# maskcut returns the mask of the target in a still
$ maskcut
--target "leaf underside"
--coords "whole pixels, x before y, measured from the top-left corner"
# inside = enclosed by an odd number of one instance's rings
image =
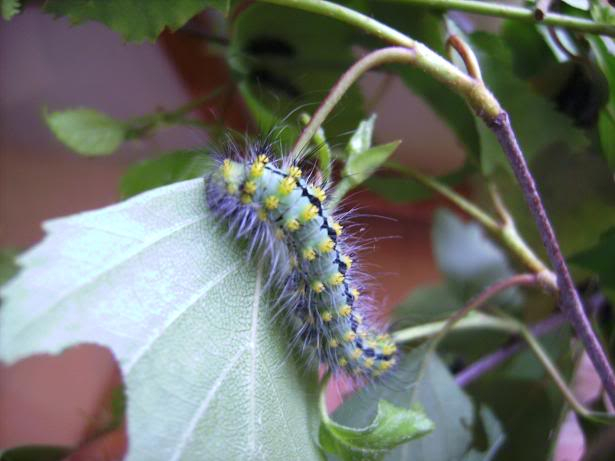
[[[73,345],[86,342],[104,345],[112,350],[121,368],[125,384],[129,445],[127,460],[273,459],[320,459],[313,437],[317,422],[313,417],[316,374],[300,372],[288,350],[289,339],[271,319],[271,311],[262,294],[262,277],[252,264],[247,264],[240,244],[226,239],[224,226],[212,219],[205,206],[202,178],[156,189],[113,206],[44,223],[47,238],[19,258],[22,272],[3,289],[3,307],[0,311],[0,358],[10,363],[37,353],[58,353]]]

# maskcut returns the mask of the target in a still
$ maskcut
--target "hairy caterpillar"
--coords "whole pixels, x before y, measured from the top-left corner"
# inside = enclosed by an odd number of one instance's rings
[[[217,161],[217,166],[206,179],[206,199],[211,210],[228,225],[229,233],[235,237],[248,240],[248,255],[252,261],[264,263],[269,274],[267,286],[276,298],[280,314],[289,325],[297,345],[305,357],[318,359],[334,372],[342,371],[351,377],[371,379],[382,376],[395,365],[397,349],[389,334],[369,325],[369,304],[360,293],[360,276],[353,264],[352,244],[344,234],[342,226],[326,208],[326,187],[321,184],[310,183],[293,160],[272,161],[271,147],[265,143],[247,144],[242,150],[232,143]]]

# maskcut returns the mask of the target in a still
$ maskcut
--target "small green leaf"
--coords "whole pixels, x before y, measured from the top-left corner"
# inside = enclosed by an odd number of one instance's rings
[[[333,415],[333,419],[340,424],[356,426],[361,425],[368,426],[376,411],[376,401],[385,400],[394,405],[409,409],[420,405],[429,419],[433,422],[435,429],[430,434],[399,446],[385,456],[385,461],[448,461],[462,459],[472,446],[475,417],[472,403],[466,394],[459,387],[441,361],[424,346],[420,346],[405,356],[397,369],[394,382],[375,383],[361,390],[343,403]]]
[[[67,458],[67,457],[75,448],[60,446],[36,445],[26,445],[7,449],[0,452],[0,461],[59,461]]]
[[[343,170],[343,178],[348,180],[353,187],[355,187],[363,182],[373,174],[393,153],[402,141],[393,141],[393,142],[372,147],[364,151],[355,153],[348,158]]]
[[[0,285],[2,285],[9,280],[18,272],[19,268],[16,262],[18,251],[14,249],[8,248],[0,249]]]
[[[72,150],[83,155],[90,156],[108,155],[114,152],[126,138],[127,127],[124,123],[95,110],[86,108],[79,108],[49,113],[44,110],[44,117],[50,129],[59,140]]]
[[[461,299],[466,300],[494,282],[515,275],[504,252],[487,238],[482,228],[474,222],[465,223],[453,213],[444,209],[439,209],[435,214],[432,232],[433,251],[439,268],[456,290]],[[517,305],[521,300],[521,293],[516,289],[510,289],[494,298],[500,304]]]
[[[104,24],[121,35],[126,41],[139,42],[146,40],[154,41],[166,26],[174,31],[182,26],[195,15],[210,6],[227,13],[231,0],[176,0],[171,2],[167,0],[113,0],[95,1],[73,0],[48,0],[43,7],[45,11],[56,16],[67,16],[73,24],[78,24],[88,21],[96,21]]]
[[[351,158],[364,152],[371,148],[372,142],[373,132],[377,116],[376,114],[372,114],[368,119],[362,120],[350,139],[346,147],[346,153],[350,159]]]
[[[13,17],[19,13],[21,8],[20,0],[0,0],[0,11],[4,20],[9,21]]]
[[[433,424],[421,410],[410,410],[393,405],[385,400],[380,400],[378,404],[377,413],[372,423],[365,427],[361,428],[346,427],[331,420],[321,423],[320,436],[321,445],[330,452],[339,456],[345,460],[375,460],[380,459],[391,449],[401,444],[425,435],[434,430]]]
[[[212,159],[206,152],[188,151],[179,151],[165,154],[157,158],[146,160],[129,168],[121,179],[120,189],[122,197],[126,198],[154,188],[185,180],[203,176],[212,167]]]
[[[464,457],[462,461],[490,461],[494,459],[505,440],[505,435],[503,431],[503,427],[492,411],[487,407],[483,406],[480,410],[480,422],[485,433],[486,442],[486,446],[484,450],[473,449]]]
[[[274,307],[263,290],[264,276],[261,269],[246,262],[245,245],[229,238],[225,227],[207,210],[203,179],[195,179],[152,190],[113,206],[47,222],[45,240],[20,256],[21,273],[2,288],[3,305],[0,311],[0,359],[11,363],[34,354],[52,354],[85,342],[106,346],[112,351],[122,373],[125,388],[128,443],[127,461],[139,460],[157,461],[218,459],[321,460],[315,441],[318,428],[316,372],[304,369],[287,351],[292,340],[273,319]]]
[[[611,227],[600,236],[600,240],[592,247],[573,255],[569,258],[569,262],[592,271],[600,276],[600,282],[603,287],[615,290],[615,227]]]

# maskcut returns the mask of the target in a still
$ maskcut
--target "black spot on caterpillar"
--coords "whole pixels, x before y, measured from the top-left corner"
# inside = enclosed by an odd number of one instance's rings
[[[265,286],[275,300],[279,315],[290,328],[294,345],[308,361],[314,358],[325,364],[334,372],[343,372],[352,377],[370,379],[382,376],[395,366],[397,359],[397,348],[389,334],[371,324],[369,298],[362,296],[361,273],[353,262],[354,248],[352,241],[343,230],[342,224],[327,207],[325,185],[312,182],[304,175],[296,163],[289,159],[272,161],[271,147],[264,143],[255,143],[240,148],[232,143],[217,161],[217,166],[206,179],[206,200],[213,213],[228,225],[229,234],[236,238],[248,240],[247,250],[249,259],[266,263],[265,273],[269,274]]]

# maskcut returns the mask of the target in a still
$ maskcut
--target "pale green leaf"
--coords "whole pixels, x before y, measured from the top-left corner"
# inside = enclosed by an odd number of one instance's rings
[[[368,119],[362,120],[350,139],[346,147],[346,152],[350,159],[351,158],[368,150],[372,145],[372,140],[375,123],[377,117],[376,114],[372,114]]]
[[[433,423],[429,420],[421,410],[411,410],[396,406],[382,399],[378,404],[376,416],[370,424],[361,428],[348,427],[331,420],[321,423],[320,436],[321,445],[330,452],[337,455],[346,460],[375,460],[380,459],[391,449],[401,444],[426,435],[434,429]]]
[[[126,138],[127,127],[124,123],[98,111],[86,108],[79,108],[49,113],[45,111],[43,115],[49,127],[56,137],[69,148],[78,153],[89,156],[107,155],[113,153]]]
[[[226,230],[206,209],[203,179],[194,179],[150,191],[111,207],[46,222],[47,238],[19,258],[23,271],[2,289],[4,303],[0,313],[0,358],[9,363],[39,353],[58,353],[71,346],[85,342],[103,345],[111,349],[124,377],[129,450],[126,459],[155,461],[219,459],[314,460],[320,456],[314,441],[317,429],[315,374],[300,370],[288,350],[290,339],[272,319],[272,310],[263,293],[263,274],[252,264],[247,264],[242,245],[226,237]]]
[[[9,21],[13,17],[18,14],[21,8],[20,0],[0,0],[0,11],[4,20]]]
[[[374,418],[376,402],[383,399],[403,408],[415,408],[418,403],[435,426],[434,431],[424,437],[402,444],[384,457],[388,461],[444,461],[459,460],[471,449],[473,428],[475,420],[473,407],[469,398],[456,383],[446,368],[438,358],[427,351],[427,346],[420,346],[406,356],[397,370],[394,380],[369,386],[352,396],[334,414],[334,418],[338,423],[348,425],[367,425]]]
[[[113,0],[97,1],[75,0],[48,0],[44,7],[45,11],[56,16],[66,16],[75,24],[91,21],[101,22],[116,32],[120,33],[125,40],[133,42],[141,42],[146,39],[152,41],[167,27],[175,31],[198,13],[210,6],[227,13],[230,6],[230,0]]]
[[[359,185],[372,175],[393,153],[402,141],[393,141],[393,142],[372,147],[366,150],[351,155],[347,160],[343,170],[344,179],[348,179],[353,186]]]

